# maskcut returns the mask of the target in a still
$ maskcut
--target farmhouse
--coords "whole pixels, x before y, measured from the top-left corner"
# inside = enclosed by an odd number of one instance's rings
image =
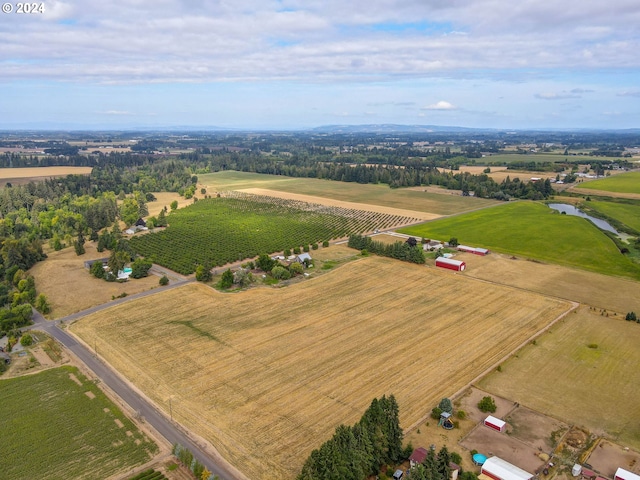
[[[493,456],[487,459],[481,467],[481,474],[494,480],[530,480],[534,475],[498,457]]]
[[[439,250],[443,248],[443,244],[441,242],[433,240],[430,240],[430,241],[424,244],[423,245],[423,250],[428,251],[434,251]]]
[[[472,247],[463,245],[459,245],[457,248],[459,252],[460,251],[466,252],[482,256],[488,255],[487,254],[491,252],[487,249],[476,247]]]
[[[424,447],[420,447],[415,449],[409,458],[411,468],[419,464],[422,464],[426,458],[428,453],[426,449]]]
[[[464,271],[466,267],[465,262],[448,258],[442,257],[438,257],[435,262],[435,265],[439,267],[453,270],[458,271]]]
[[[618,468],[615,474],[614,479],[617,480],[640,480],[640,475],[638,475],[621,468]]]
[[[490,415],[484,420],[484,425],[495,430],[499,432],[504,432],[504,431],[506,427],[506,422]]]

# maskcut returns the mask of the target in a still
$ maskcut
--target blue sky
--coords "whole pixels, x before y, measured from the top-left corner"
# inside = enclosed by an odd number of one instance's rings
[[[640,3],[636,0],[560,0],[454,0],[324,0],[190,0],[111,0],[51,1],[43,1],[45,13],[0,15],[0,128],[123,128],[181,126],[212,126],[253,129],[298,129],[330,124],[390,123],[505,128],[640,128]]]

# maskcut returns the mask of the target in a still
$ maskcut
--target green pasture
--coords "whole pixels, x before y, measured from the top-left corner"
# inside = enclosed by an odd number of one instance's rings
[[[525,201],[519,201],[496,207],[429,222],[416,226],[399,229],[398,231],[419,237],[430,238],[447,241],[452,237],[456,237],[460,243],[481,247],[518,256],[584,269],[600,273],[630,277],[640,280],[640,267],[622,255],[611,240],[588,220],[578,217],[558,214],[543,204]]]
[[[74,367],[60,367],[36,374],[0,381],[0,430],[2,437],[0,444],[0,477],[13,480],[41,478],[56,480],[105,478],[149,461],[158,450],[157,445],[148,440],[136,427],[105,395],[95,384],[89,381]],[[82,387],[71,378],[70,373],[82,382]],[[116,418],[123,424],[121,429],[115,422]],[[91,392],[96,398],[90,398],[85,392]]]
[[[376,205],[432,213],[440,215],[448,215],[468,211],[497,203],[496,201],[471,197],[464,197],[445,190],[441,193],[427,193],[420,189],[391,189],[388,185],[382,184],[374,185],[309,178],[294,178],[281,176],[230,171],[198,175],[199,182],[209,186],[209,191],[237,190],[249,188],[262,188],[297,194],[317,196],[343,201]]]
[[[640,172],[629,172],[604,178],[580,183],[574,187],[580,189],[580,188],[597,190],[609,192],[624,193],[629,193],[640,194]]]
[[[640,231],[640,201],[637,205],[614,202],[596,201],[586,202],[587,206],[607,216],[615,219],[636,230]]]
[[[481,159],[476,159],[476,164],[492,164],[501,165],[520,162],[529,162],[542,163],[546,162],[553,163],[567,163],[572,162],[589,163],[594,160],[594,157],[578,155],[575,156],[569,155],[546,153],[533,153],[523,154],[514,153],[510,154],[498,154],[485,157]],[[600,160],[605,160],[608,158],[600,157],[596,157]],[[610,160],[616,161],[612,157]]]

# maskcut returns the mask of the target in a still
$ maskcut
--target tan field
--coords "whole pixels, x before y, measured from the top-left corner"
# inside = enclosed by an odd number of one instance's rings
[[[480,382],[480,387],[486,390],[579,426],[585,427],[596,434],[603,434],[616,441],[635,449],[640,449],[640,405],[638,401],[640,350],[640,324],[625,321],[621,317],[613,318],[604,316],[584,305],[574,314],[569,314],[546,334],[537,339],[536,345],[528,345],[515,356],[502,364],[502,372],[492,373]]]
[[[170,204],[174,201],[178,201],[178,209],[192,204],[194,199],[186,199],[178,194],[177,192],[154,192],[153,194],[156,198],[156,200],[152,202],[148,202],[147,205],[149,213],[149,216],[157,216],[165,206],[170,214]],[[197,194],[198,197],[202,197],[202,195]]]
[[[640,194],[635,193],[613,192],[584,188],[578,188],[580,189],[572,188],[576,185],[571,185],[569,189],[567,189],[574,193],[577,193],[584,196],[590,195],[595,196],[605,196],[617,198],[621,198],[640,199]]]
[[[402,427],[407,428],[420,421],[443,396],[452,396],[569,309],[570,303],[465,277],[451,272],[374,256],[345,264],[327,274],[284,289],[258,288],[237,294],[222,294],[202,284],[193,284],[134,301],[86,317],[69,328],[90,343],[95,341],[106,360],[156,402],[168,414],[171,400],[173,418],[209,441],[250,479],[294,479],[307,455],[331,436],[337,424],[356,422],[374,397],[393,393],[399,401]]]
[[[283,192],[261,188],[248,188],[239,190],[239,191],[257,195],[262,195],[305,202],[358,210],[417,218],[420,220],[431,220],[443,216],[435,214],[406,209],[402,209],[377,205],[359,203],[336,200],[331,198]]]
[[[92,167],[55,166],[54,166],[49,167],[15,168],[0,168],[0,180],[4,183],[9,182],[17,184],[25,184],[31,181],[36,181],[48,178],[65,176],[70,174],[87,175],[91,173]]]
[[[456,258],[466,261],[468,268],[463,275],[532,291],[545,295],[554,296],[582,303],[621,314],[625,314],[630,311],[640,311],[640,282],[556,265],[533,262],[522,258],[514,259],[510,256],[493,253],[484,257],[462,252]]]
[[[31,268],[30,273],[34,276],[38,292],[46,295],[51,306],[51,313],[46,317],[53,318],[59,318],[110,301],[113,296],[118,296],[125,292],[129,295],[154,288],[159,285],[159,278],[153,275],[146,278],[131,280],[125,283],[109,282],[93,277],[84,266],[84,261],[89,260],[108,257],[111,252],[105,251],[101,253],[96,251],[94,242],[87,242],[85,246],[86,254],[77,256],[73,247],[68,247],[62,250],[47,252],[48,258],[43,262],[39,262]]]

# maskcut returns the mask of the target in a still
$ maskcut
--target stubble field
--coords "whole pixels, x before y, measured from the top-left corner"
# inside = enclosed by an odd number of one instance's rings
[[[493,373],[482,380],[479,384],[481,388],[595,432],[635,449],[640,449],[640,405],[637,400],[637,386],[640,382],[640,372],[637,367],[640,361],[640,351],[637,347],[640,340],[640,324],[625,321],[619,316],[615,318],[607,317],[587,307],[582,307],[574,314],[569,314],[554,327],[536,341],[536,345],[529,345],[502,365],[502,371]]]
[[[386,184],[360,184],[353,182],[342,182],[311,178],[295,178],[273,175],[227,171],[197,176],[200,184],[205,185],[210,195],[215,191],[240,190],[257,188],[299,195],[305,195],[347,202],[366,204],[367,210],[372,205],[392,208],[431,213],[438,216],[459,213],[498,204],[499,201],[467,197],[445,190],[440,193],[432,193],[433,188],[427,187],[416,189],[392,189]]]
[[[85,339],[95,342],[107,361],[139,387],[168,413],[170,401],[174,418],[209,441],[229,460],[251,479],[294,478],[308,453],[330,437],[338,423],[354,424],[374,397],[393,393],[399,401],[402,427],[406,428],[423,418],[440,398],[454,394],[571,307],[567,302],[471,279],[447,271],[371,257],[346,264],[325,275],[282,290],[259,288],[239,294],[221,294],[201,284],[192,284],[96,313],[74,324],[70,330]]]

